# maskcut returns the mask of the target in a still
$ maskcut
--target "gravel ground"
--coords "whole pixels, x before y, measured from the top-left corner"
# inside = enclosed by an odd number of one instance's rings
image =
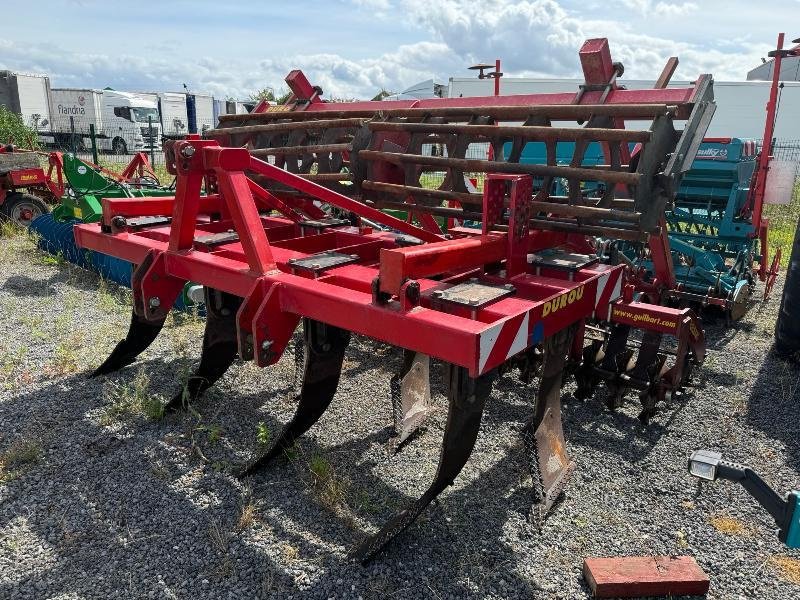
[[[600,398],[580,403],[564,392],[566,441],[578,467],[564,499],[539,531],[527,522],[531,489],[518,432],[530,409],[528,389],[506,375],[495,387],[474,454],[459,478],[390,549],[365,569],[348,561],[346,551],[426,487],[434,473],[446,410],[441,388],[436,391],[437,413],[426,429],[397,456],[390,456],[389,374],[400,363],[400,353],[361,338],[351,343],[337,397],[329,411],[292,452],[249,481],[241,482],[230,473],[290,417],[294,366],[290,352],[271,370],[238,363],[189,413],[159,418],[158,402],[175,390],[199,354],[203,324],[197,317],[178,315],[137,364],[107,378],[85,379],[125,332],[129,316],[128,293],[35,252],[25,238],[0,239],[0,588],[0,598],[583,598],[590,596],[580,573],[584,557],[635,554],[690,554],[712,577],[710,599],[800,597],[800,552],[782,549],[768,516],[736,486],[723,483],[701,486],[686,475],[685,458],[696,447],[719,449],[731,459],[749,462],[781,491],[800,486],[800,377],[797,370],[770,354],[777,302],[756,303],[743,321],[727,330],[722,321],[706,325],[712,350],[692,390],[662,409],[648,428],[638,425],[634,401],[615,414],[604,410]]]

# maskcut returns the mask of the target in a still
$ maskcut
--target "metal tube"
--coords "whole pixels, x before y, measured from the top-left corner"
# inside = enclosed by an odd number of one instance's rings
[[[582,128],[531,126],[511,126],[421,123],[410,123],[379,121],[371,121],[366,124],[372,131],[402,131],[414,133],[465,133],[483,136],[490,138],[505,137],[517,137],[525,139],[544,140],[573,141],[583,140],[619,142],[649,142],[652,136],[650,131],[643,131],[608,128]]]
[[[571,120],[586,120],[592,116],[609,116],[626,119],[647,118],[678,112],[678,106],[665,104],[588,104],[582,105],[566,104],[534,105],[536,104],[502,106],[492,105],[482,106],[414,108],[391,109],[387,102],[387,109],[378,111],[370,109],[310,111],[281,111],[239,115],[220,115],[220,123],[232,123],[252,121],[269,121],[289,119],[300,121],[320,119],[354,118],[358,117],[371,118],[378,114],[388,117],[424,118],[430,116],[454,117],[491,116],[501,119],[516,120],[524,120],[530,116],[544,116],[552,119]]]
[[[299,146],[287,146],[270,148],[256,149],[250,151],[251,156],[292,155],[296,155],[320,153],[326,153],[347,152],[352,150],[352,145],[348,143],[340,143],[336,144],[326,144]]]
[[[363,150],[358,153],[361,158],[376,160],[383,160],[395,164],[418,164],[445,168],[456,168],[463,171],[509,173],[559,177],[589,181],[601,181],[631,185],[638,185],[641,175],[637,173],[599,170],[577,167],[511,163],[503,162],[428,156],[367,150]]]
[[[298,126],[295,119],[285,123],[276,123],[264,125],[247,125],[239,127],[221,128],[217,128],[206,131],[205,137],[213,138],[225,135],[236,134],[265,133],[297,130]],[[308,129],[319,129],[336,128],[359,127],[369,119],[363,118],[337,119],[333,119],[312,120],[303,122],[303,128]],[[291,118],[286,115],[282,118]],[[282,113],[285,115],[295,113]]]

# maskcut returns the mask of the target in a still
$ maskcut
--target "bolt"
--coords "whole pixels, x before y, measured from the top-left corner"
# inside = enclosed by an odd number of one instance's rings
[[[223,307],[220,312],[221,312],[221,315],[226,317],[230,315],[231,313],[230,309]]]
[[[325,343],[322,345],[322,349],[325,353],[326,352],[330,351],[331,347],[331,344],[329,343]]]
[[[151,297],[148,301],[149,306],[152,310],[153,309],[160,307],[161,302],[159,297]]]
[[[264,351],[268,350],[273,344],[274,342],[271,340],[264,340],[261,345],[261,349]]]
[[[312,263],[311,266],[312,269],[320,269],[321,267],[322,266],[318,263]]]
[[[359,260],[360,258],[361,257],[357,254],[350,254],[351,258],[355,260]]]
[[[119,229],[124,228],[127,224],[127,222],[125,218],[121,216],[117,216],[113,218],[111,223],[115,227]]]
[[[470,305],[477,305],[479,302],[480,301],[476,298],[470,298],[469,301],[468,301]]]
[[[181,155],[186,158],[190,158],[195,154],[196,150],[195,146],[189,145],[185,145],[181,150]]]
[[[505,284],[504,287],[506,290],[514,292],[516,290],[512,284]]]
[[[436,290],[431,293],[433,298],[442,298],[444,294],[445,293],[441,290]]]

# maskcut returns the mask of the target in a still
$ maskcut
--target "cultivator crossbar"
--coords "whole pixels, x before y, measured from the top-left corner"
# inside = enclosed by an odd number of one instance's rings
[[[320,418],[334,397],[351,332],[405,349],[403,368],[393,382],[398,443],[409,436],[429,412],[429,356],[445,362],[449,407],[438,471],[428,491],[353,551],[357,559],[368,560],[404,529],[456,478],[472,451],[495,376],[517,367],[523,380],[541,379],[523,436],[533,479],[533,516],[543,517],[563,490],[573,466],[563,438],[560,401],[564,372],[575,371],[584,392],[604,380],[618,390],[641,390],[648,414],[657,400],[681,387],[691,362],[704,359],[703,334],[691,312],[637,302],[623,285],[623,266],[600,265],[587,236],[600,230],[639,239],[658,228],[687,158],[702,136],[711,80],[702,76],[694,88],[636,92],[615,89],[612,72],[600,87],[593,82],[603,65],[612,66],[605,40],[591,40],[581,52],[588,84],[580,94],[435,100],[430,106],[360,103],[349,106],[314,103],[319,91],[307,86],[308,110],[247,116],[261,124],[227,123],[211,135],[228,143],[261,140],[263,148],[222,148],[217,141],[196,138],[171,143],[166,153],[177,180],[175,198],[103,199],[103,223],[76,226],[78,245],[139,263],[133,280],[134,308],[129,332],[95,374],[108,373],[131,363],[158,335],[172,303],[188,280],[205,285],[208,316],[199,368],[170,406],[193,401],[220,377],[237,356],[263,367],[277,362],[301,320],[303,324],[303,377],[295,414],[265,454],[255,457],[243,471],[253,473],[288,447]],[[577,140],[574,164],[530,166],[500,161],[473,161],[463,158],[465,147],[477,140],[520,145],[532,135],[551,146],[559,139]],[[610,184],[599,197],[554,196],[546,183],[557,176],[575,182],[600,179]],[[581,165],[581,144],[599,141],[609,150],[607,164],[589,169]],[[442,234],[434,215],[480,220],[481,229],[454,227]],[[659,342],[665,333],[678,339],[674,362],[669,367]],[[467,170],[483,173],[483,193],[471,192],[463,185]],[[646,330],[638,358],[626,350],[631,329]],[[438,190],[423,187],[423,173],[443,172]],[[406,221],[378,209],[397,203],[411,213]],[[649,120],[648,130],[619,131],[625,120]],[[431,143],[444,143],[447,157],[427,155],[424,148]],[[585,128],[552,128],[558,120],[583,120]],[[494,125],[501,119],[521,119],[523,126]],[[625,148],[632,139],[640,145],[632,158]],[[686,120],[684,132],[675,132],[674,120]],[[279,157],[274,165],[258,157]],[[295,109],[303,99],[296,89]]]

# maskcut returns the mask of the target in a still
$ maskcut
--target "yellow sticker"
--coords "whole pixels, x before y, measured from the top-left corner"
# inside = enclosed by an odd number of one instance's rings
[[[542,317],[544,317],[581,299],[584,291],[584,287],[582,284],[580,287],[563,294],[546,303],[543,308]]]

